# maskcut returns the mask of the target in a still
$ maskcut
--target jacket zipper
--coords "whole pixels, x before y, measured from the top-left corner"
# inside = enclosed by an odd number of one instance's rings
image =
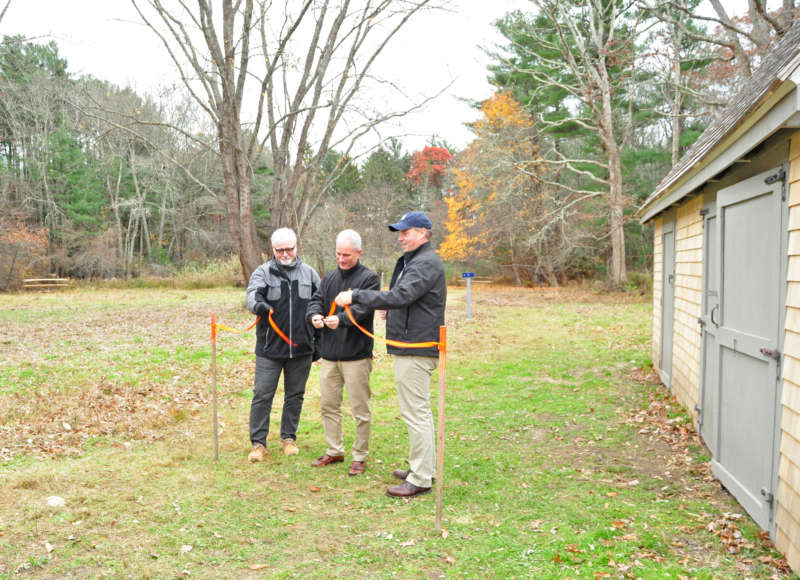
[[[290,279],[288,286],[289,293],[289,330],[289,338],[290,342],[289,347],[289,358],[292,359],[293,357],[293,348],[291,342],[293,342],[293,321],[292,317],[293,313],[292,290],[292,283]]]

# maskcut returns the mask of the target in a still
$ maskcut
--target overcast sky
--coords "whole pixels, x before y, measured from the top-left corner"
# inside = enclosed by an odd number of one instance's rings
[[[423,147],[433,133],[460,148],[473,138],[464,123],[476,119],[477,113],[462,100],[481,100],[491,95],[492,89],[486,80],[488,59],[482,49],[503,40],[491,24],[514,8],[529,9],[532,3],[527,0],[452,0],[453,11],[425,14],[410,23],[402,36],[385,57],[381,76],[398,81],[416,95],[431,95],[453,81],[446,93],[422,112],[403,119],[401,131],[407,134],[403,139],[407,150],[413,151]],[[154,34],[140,21],[129,0],[13,0],[0,26],[0,35],[21,34],[32,40],[44,43],[53,40],[58,44],[61,55],[67,59],[70,73],[88,74],[121,86],[131,86],[141,93],[174,83],[177,78],[170,60]],[[728,0],[725,6],[742,4],[746,7],[746,0]]]

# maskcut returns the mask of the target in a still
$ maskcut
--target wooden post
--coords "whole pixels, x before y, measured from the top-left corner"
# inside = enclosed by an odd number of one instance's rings
[[[441,531],[444,472],[444,444],[445,422],[445,400],[446,378],[446,342],[447,326],[440,326],[439,343],[439,388],[438,411],[438,435],[437,466],[436,475],[437,479],[436,490],[436,527],[437,531]]]
[[[216,329],[215,314],[211,313],[211,332],[212,354],[212,392],[213,434],[214,456],[214,461],[218,462],[218,428],[217,405],[217,375],[216,352]]]

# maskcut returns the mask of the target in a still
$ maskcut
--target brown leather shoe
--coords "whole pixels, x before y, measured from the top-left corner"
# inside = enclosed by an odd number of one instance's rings
[[[388,488],[386,494],[391,497],[408,498],[427,493],[431,491],[431,487],[419,487],[407,481],[403,481],[401,484]]]
[[[330,464],[344,461],[344,456],[331,456],[326,453],[320,457],[313,461],[312,461],[311,465],[314,467],[320,467],[325,466]]]
[[[405,481],[411,471],[410,469],[406,470],[402,470],[398,469],[392,472],[393,477],[402,481]]]
[[[350,466],[348,474],[350,476],[354,476],[365,473],[365,461],[353,461]]]

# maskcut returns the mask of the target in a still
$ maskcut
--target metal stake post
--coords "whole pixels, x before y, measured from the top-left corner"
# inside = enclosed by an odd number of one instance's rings
[[[466,285],[467,315],[466,317],[468,321],[471,317],[471,278],[466,278],[466,282],[467,286]]]
[[[466,291],[467,313],[466,319],[468,320],[471,318],[471,278],[475,277],[475,272],[463,272],[462,276],[466,281]]]

